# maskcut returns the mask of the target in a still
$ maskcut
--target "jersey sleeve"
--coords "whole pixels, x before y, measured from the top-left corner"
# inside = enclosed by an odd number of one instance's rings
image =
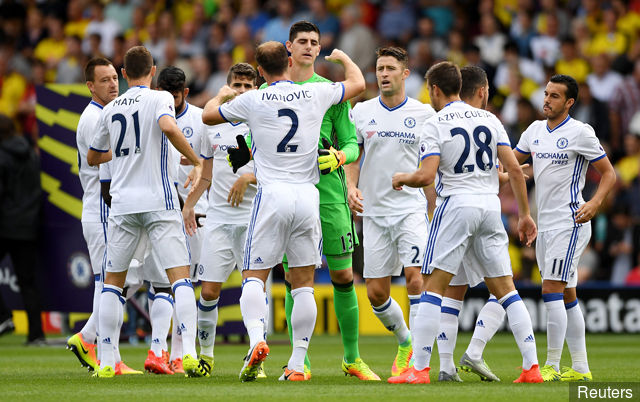
[[[594,162],[605,157],[606,153],[600,143],[593,128],[588,124],[584,124],[581,135],[578,136],[578,141],[576,151],[585,157],[589,162]]]
[[[511,143],[507,133],[503,125],[498,119],[496,116],[494,120],[495,124],[497,135],[496,141],[498,146],[507,146],[511,147]]]
[[[358,116],[361,109],[360,104],[356,104],[354,108],[349,111],[349,117],[354,125],[356,134],[356,141],[359,146],[364,146],[364,136],[362,130],[362,125],[358,123]]]
[[[240,95],[228,102],[221,105],[218,110],[222,118],[230,123],[236,121],[246,122],[251,114],[252,108],[252,91],[250,91]]]
[[[530,126],[522,133],[517,145],[516,144],[515,150],[523,154],[530,154],[531,150],[529,144],[529,134],[531,126]]]
[[[333,128],[336,133],[337,140],[339,149],[345,153],[346,160],[344,164],[348,164],[354,161],[358,158],[359,152],[358,144],[355,127],[349,115],[351,112],[351,106],[349,102],[344,102],[331,107],[334,111],[332,123],[333,123]]]
[[[211,126],[213,127],[208,127],[204,129],[201,137],[201,156],[205,159],[211,159],[213,156],[213,148],[211,144],[210,138],[210,134],[215,130],[215,126]]]
[[[342,102],[344,98],[344,93],[345,91],[344,84],[340,82],[334,83],[323,82],[321,83],[313,83],[309,85],[314,85],[314,89],[318,92],[319,98],[323,103],[326,102],[326,107],[327,109],[332,105],[338,104]]]
[[[158,91],[157,90],[158,94],[155,113],[156,121],[160,119],[163,115],[168,115],[175,118],[175,114],[174,101],[173,96],[169,92],[165,91]]]
[[[420,159],[423,160],[427,157],[435,155],[440,155],[441,151],[439,136],[438,130],[436,124],[434,124],[434,119],[428,119],[423,125],[421,133]]]
[[[112,177],[111,172],[111,161],[108,162],[104,163],[103,163],[99,165],[99,178],[100,182],[111,182]]]
[[[110,147],[109,142],[109,133],[105,118],[104,119],[105,113],[103,112],[97,125],[96,130],[97,130],[90,144],[90,149],[100,152],[108,152]]]

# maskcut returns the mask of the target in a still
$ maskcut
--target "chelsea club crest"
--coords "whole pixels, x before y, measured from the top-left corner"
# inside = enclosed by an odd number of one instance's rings
[[[557,147],[560,149],[565,149],[568,145],[568,140],[564,137],[562,137],[557,140]]]
[[[415,127],[416,123],[416,120],[412,117],[408,117],[404,119],[404,124],[407,128],[411,128]]]
[[[193,134],[193,129],[190,127],[185,127],[183,131],[183,135],[184,134],[186,138],[190,138]]]

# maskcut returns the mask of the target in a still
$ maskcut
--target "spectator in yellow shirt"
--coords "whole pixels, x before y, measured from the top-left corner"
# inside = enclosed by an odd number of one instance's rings
[[[588,62],[579,56],[576,41],[573,37],[565,37],[561,43],[561,56],[555,66],[556,72],[559,74],[569,75],[575,78],[575,79],[579,84],[585,82],[590,71]]]
[[[45,77],[46,82],[54,82],[55,80],[57,66],[59,62],[65,55],[67,51],[67,47],[64,33],[62,20],[54,14],[47,16],[47,28],[49,36],[39,42],[34,51],[34,57],[42,61],[46,64],[47,70]]]
[[[611,8],[610,8],[603,11],[603,17],[606,30],[595,35],[589,48],[589,55],[597,55],[602,53],[606,53],[614,57],[623,53],[627,50],[628,40],[626,36],[621,32],[617,30],[617,17],[615,11]]]

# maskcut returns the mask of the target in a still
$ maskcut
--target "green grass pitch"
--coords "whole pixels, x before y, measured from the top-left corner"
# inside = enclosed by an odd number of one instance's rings
[[[568,383],[522,384],[511,384],[520,372],[521,357],[510,333],[499,333],[485,350],[485,358],[496,374],[502,379],[502,383],[481,383],[476,375],[461,373],[464,383],[438,383],[438,357],[434,355],[431,374],[432,385],[392,385],[385,382],[367,383],[343,375],[340,369],[342,348],[339,336],[314,336],[311,344],[312,380],[305,383],[284,383],[277,381],[291,350],[283,336],[273,336],[270,340],[271,352],[265,363],[268,378],[252,383],[240,383],[237,377],[248,345],[216,344],[216,359],[212,377],[195,379],[176,376],[143,375],[101,379],[93,378],[79,364],[73,354],[62,346],[28,347],[21,346],[25,338],[12,335],[0,338],[0,398],[5,401],[26,400],[54,400],[58,401],[87,400],[109,400],[128,401],[137,398],[150,401],[219,400],[342,400],[349,399],[371,401],[378,400],[395,401],[418,397],[426,401],[547,401],[568,401]],[[590,365],[595,381],[640,381],[640,351],[637,335],[604,335],[588,335],[587,340]],[[392,336],[370,337],[360,337],[360,348],[363,359],[385,380],[390,374],[390,369],[395,353],[395,341]],[[142,369],[147,347],[123,344],[121,348],[124,361],[133,368]],[[470,339],[470,334],[460,334],[454,358],[459,359]],[[538,357],[543,364],[546,353],[545,334],[537,334]],[[570,359],[566,347],[561,364],[570,366]]]

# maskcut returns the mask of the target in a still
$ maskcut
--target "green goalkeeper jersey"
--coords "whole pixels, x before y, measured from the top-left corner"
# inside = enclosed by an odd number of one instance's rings
[[[359,148],[357,142],[355,127],[349,116],[351,108],[350,101],[345,101],[341,103],[330,107],[324,116],[321,127],[319,142],[319,146],[322,147],[322,138],[326,138],[332,143],[335,148],[344,152],[346,157],[345,165],[356,160],[359,154]],[[341,167],[326,175],[320,175],[320,180],[316,186],[319,191],[320,204],[334,204],[347,202],[347,193],[345,170]],[[331,82],[331,81],[315,73],[310,79],[302,82],[296,82],[296,84],[302,84],[316,82]],[[267,86],[266,83],[259,88],[262,89]]]

